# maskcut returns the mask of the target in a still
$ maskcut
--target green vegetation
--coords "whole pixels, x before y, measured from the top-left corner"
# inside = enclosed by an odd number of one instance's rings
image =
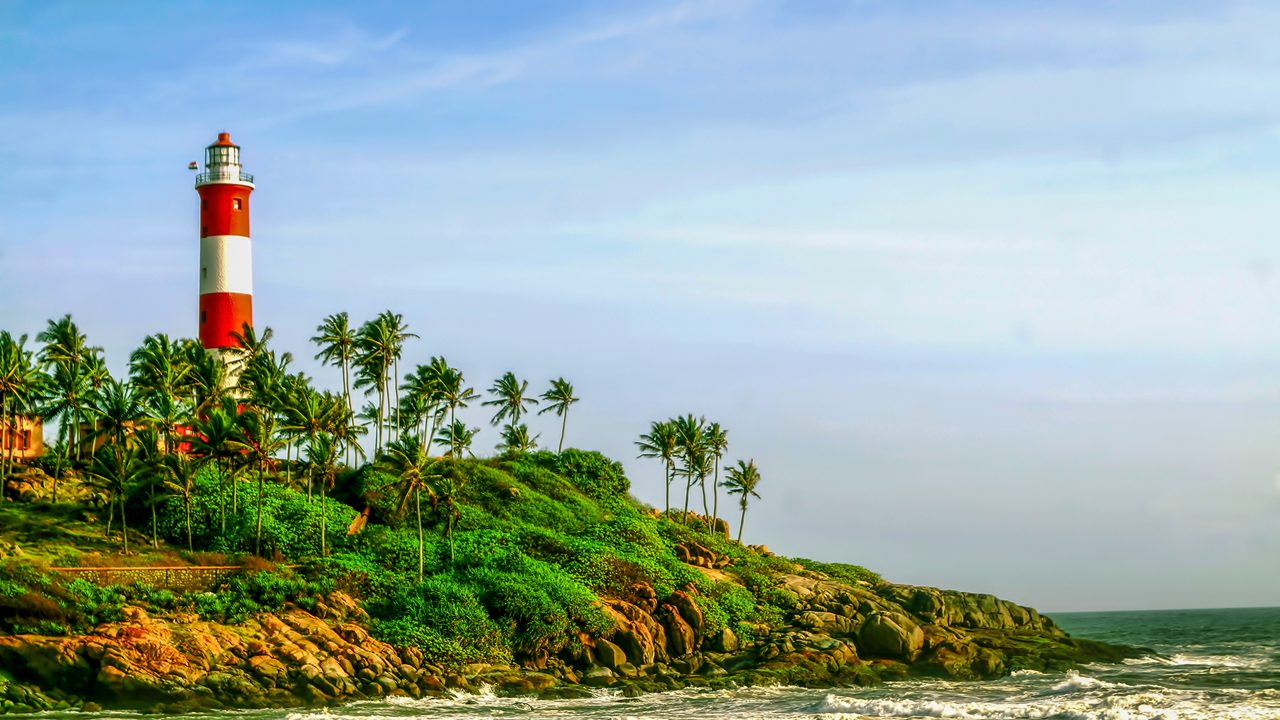
[[[497,457],[477,458],[473,449],[478,432],[456,416],[479,396],[441,355],[397,377],[410,332],[402,316],[388,311],[355,328],[343,312],[325,318],[316,331],[317,358],[340,370],[340,391],[317,390],[310,378],[291,369],[293,356],[272,348],[273,331],[243,328],[225,363],[193,341],[150,335],[130,357],[128,378],[111,378],[99,348],[92,347],[69,316],[50,322],[35,353],[21,339],[0,332],[0,416],[41,415],[60,427],[54,454],[12,477],[40,486],[22,512],[0,507],[0,540],[24,547],[21,556],[0,561],[0,632],[76,633],[121,616],[126,604],[140,604],[155,612],[187,612],[215,622],[241,622],[259,612],[311,606],[334,588],[353,593],[369,614],[373,634],[391,642],[418,645],[429,659],[446,664],[545,657],[570,648],[613,625],[602,599],[631,597],[643,585],[658,602],[684,592],[701,608],[709,633],[728,627],[748,638],[759,624],[777,623],[795,601],[770,578],[793,565],[734,543],[717,517],[720,462],[729,446],[724,428],[690,415],[654,425],[640,443],[642,453],[666,463],[667,511],[660,514],[634,500],[621,465],[597,453],[564,447],[569,408],[580,401],[571,383],[556,377],[539,397],[513,372],[504,373],[488,390],[493,425],[502,427]],[[203,565],[238,564],[212,591],[184,592],[138,584],[103,587],[48,569],[57,565]],[[557,452],[541,451],[526,422],[539,402],[560,421]],[[723,572],[697,568],[676,558],[688,546],[733,561]],[[743,512],[760,479],[757,471],[748,485],[731,467],[723,486],[740,495]],[[684,479],[684,513],[670,513],[670,483]],[[702,517],[688,508],[696,485],[702,500]],[[2,457],[0,477],[10,474],[12,458]],[[357,409],[355,390],[370,400]]]

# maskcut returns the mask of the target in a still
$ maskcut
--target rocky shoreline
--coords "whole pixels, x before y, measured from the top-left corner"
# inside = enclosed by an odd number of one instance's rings
[[[427,662],[416,647],[394,647],[370,636],[367,616],[354,598],[340,591],[329,594],[310,611],[294,607],[237,625],[222,625],[179,613],[157,618],[138,607],[126,608],[124,621],[102,625],[89,634],[61,637],[22,635],[0,637],[0,714],[63,709],[132,709],[166,713],[225,708],[320,706],[390,696],[431,697],[488,686],[500,694],[555,698],[583,696],[593,688],[612,688],[630,695],[696,686],[787,685],[822,687],[872,684],[919,675],[971,680],[996,678],[1018,669],[1062,670],[1090,662],[1113,662],[1151,652],[1070,637],[1037,611],[992,596],[884,583],[847,583],[808,571],[774,578],[799,600],[784,624],[752,627],[752,637],[739,637],[726,628],[710,633],[697,604],[687,592],[676,592],[661,603],[649,585],[637,582],[624,597],[604,600],[615,627],[599,636],[582,635],[571,651],[518,658],[516,664],[445,667]]]

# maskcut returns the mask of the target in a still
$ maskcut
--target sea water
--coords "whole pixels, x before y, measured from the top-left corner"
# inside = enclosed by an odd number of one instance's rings
[[[609,691],[598,691],[593,697],[579,700],[543,701],[496,697],[490,691],[442,699],[366,701],[318,711],[287,710],[210,713],[188,717],[257,720],[336,720],[378,718],[608,718],[810,718],[826,720],[845,718],[908,718],[1102,720],[1280,720],[1280,608],[1060,614],[1053,617],[1073,635],[1153,648],[1159,655],[1112,665],[1099,664],[1064,673],[1018,672],[1001,680],[982,682],[902,681],[880,687],[823,690],[777,687],[713,691],[685,690],[630,699]],[[123,713],[101,713],[101,717],[120,717]]]

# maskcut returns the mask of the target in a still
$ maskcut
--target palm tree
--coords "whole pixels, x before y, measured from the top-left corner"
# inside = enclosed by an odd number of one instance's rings
[[[350,326],[348,313],[341,312],[327,316],[316,329],[317,335],[311,338],[312,342],[319,346],[320,350],[314,357],[327,365],[338,365],[341,370],[343,394],[346,404],[353,414],[355,410],[351,392],[350,368],[356,352],[356,333]]]
[[[443,513],[445,521],[445,533],[449,548],[450,567],[454,567],[455,553],[453,534],[457,523],[461,518],[461,512],[459,508],[459,499],[467,481],[467,476],[457,472],[456,467],[449,465],[441,473],[435,476],[431,488],[435,508]]]
[[[198,341],[186,341],[183,353],[189,367],[186,388],[190,393],[193,412],[197,416],[202,415],[214,408],[219,407],[226,395],[226,367],[222,361],[212,353],[207,351]]]
[[[128,553],[128,531],[126,514],[125,499],[130,489],[137,485],[150,470],[146,464],[140,461],[136,450],[123,444],[113,444],[101,448],[94,454],[87,474],[97,481],[99,486],[107,492],[109,513],[106,531],[106,535],[109,539],[116,503],[120,507],[122,530],[123,553]]]
[[[396,506],[397,516],[403,514],[410,497],[414,500],[418,537],[419,582],[423,581],[425,568],[424,537],[421,503],[421,493],[426,489],[434,506],[435,498],[430,485],[431,481],[440,478],[438,467],[439,460],[432,458],[423,448],[423,441],[411,435],[404,435],[389,443],[378,462],[399,477],[387,485],[399,483],[399,496]]]
[[[521,415],[525,412],[525,405],[536,405],[538,401],[536,397],[526,397],[528,386],[528,380],[518,380],[512,371],[508,371],[494,382],[487,392],[494,396],[492,400],[484,401],[481,405],[488,406],[494,406],[499,409],[491,420],[491,424],[496,426],[509,417],[512,426],[518,423]]]
[[[0,457],[0,481],[12,472],[20,418],[35,408],[44,378],[34,363],[34,355],[24,347],[28,336],[22,335],[15,340],[8,331],[0,331],[0,442],[3,453]]]
[[[171,341],[166,334],[155,334],[146,337],[142,345],[131,354],[129,364],[130,380],[139,394],[149,405],[159,398],[166,397],[176,400],[181,399],[191,381],[192,366],[188,360],[182,343]]]
[[[95,393],[91,399],[89,408],[95,417],[95,429],[91,441],[101,437],[107,442],[115,444],[125,444],[130,434],[136,431],[146,415],[132,384],[109,378],[99,392]]]
[[[320,484],[321,557],[327,556],[327,512],[326,503],[327,491],[333,485],[336,474],[336,467],[339,444],[334,435],[326,431],[318,434],[313,438],[309,439],[304,448],[307,463],[313,468],[319,470]]]
[[[172,487],[182,494],[184,506],[186,537],[189,552],[193,552],[192,525],[192,499],[194,491],[194,482],[199,469],[190,455],[183,453],[170,453],[161,458],[156,471],[164,476]]]
[[[447,362],[442,356],[433,356],[427,364],[417,366],[413,372],[405,377],[405,382],[400,389],[406,393],[405,402],[412,403],[415,411],[420,411],[422,416],[418,418],[422,426],[418,433],[425,449],[430,440],[434,435],[445,410],[443,388],[445,378],[451,370]]]
[[[218,472],[219,480],[219,509],[221,533],[225,536],[226,528],[226,509],[225,486],[228,476],[232,476],[232,461],[238,452],[233,445],[237,435],[236,420],[236,406],[234,400],[226,399],[221,406],[212,409],[202,418],[197,421],[191,442],[193,453],[202,459],[202,464],[212,464]]]
[[[557,453],[562,452],[567,422],[567,414],[570,406],[578,402],[580,398],[574,396],[574,387],[562,377],[551,381],[550,389],[543,393],[541,398],[549,404],[539,411],[539,415],[554,411],[556,415],[562,417],[562,428]]]
[[[688,515],[689,494],[695,480],[707,465],[708,454],[706,450],[704,432],[705,418],[695,419],[691,413],[673,420],[682,466],[681,470],[686,480],[685,500],[683,517],[687,523]]]
[[[640,440],[635,443],[640,450],[639,458],[659,458],[663,461],[665,470],[665,490],[664,515],[670,515],[670,489],[674,476],[676,458],[679,447],[679,440],[673,421],[652,421],[649,432],[640,436]]]
[[[761,477],[758,469],[753,459],[748,461],[739,460],[735,465],[727,469],[725,480],[722,484],[730,495],[738,495],[741,513],[737,542],[741,543],[742,532],[745,521],[745,516],[750,497],[761,498],[757,491]]]
[[[708,450],[713,458],[714,464],[712,480],[713,498],[711,517],[712,530],[715,526],[715,522],[718,518],[719,462],[727,450],[728,443],[727,436],[727,431],[722,428],[719,423],[713,422],[708,425],[705,431],[705,440]]]
[[[524,424],[518,425],[508,425],[502,429],[502,443],[497,446],[498,450],[513,454],[526,453],[536,449],[538,434],[530,438],[528,425]]]
[[[473,456],[470,449],[479,428],[468,428],[464,422],[456,420],[440,429],[434,444],[448,448],[444,456],[456,459],[461,459],[464,452]]]
[[[248,323],[244,323],[239,330],[233,330],[230,334],[236,343],[226,349],[228,359],[226,363],[231,376],[235,378],[259,355],[267,351],[268,346],[274,335],[273,328],[267,327],[260,332]]]
[[[84,415],[89,391],[99,381],[104,370],[100,363],[101,348],[88,346],[86,338],[69,314],[60,319],[48,321],[46,329],[37,335],[36,340],[45,344],[38,354],[41,364],[56,375],[60,369],[62,376],[57,388],[61,396],[58,402],[60,408],[56,414],[63,415],[64,428],[67,432],[68,452],[72,446],[80,458],[80,423]]]
[[[445,365],[439,376],[439,397],[444,409],[448,412],[450,424],[456,424],[456,409],[468,407],[468,403],[478,397],[473,388],[464,386],[464,374],[458,369]]]
[[[62,440],[62,452],[56,459],[53,481],[52,500],[57,503],[58,481],[61,475],[63,465],[70,463],[72,450],[79,432],[79,420],[85,412],[93,391],[91,379],[82,364],[74,366],[60,363],[52,366],[49,374],[44,376],[38,392],[40,399],[39,413],[46,421],[59,420],[59,435]]]
[[[255,530],[255,554],[261,555],[261,539],[265,492],[264,479],[268,466],[274,467],[273,454],[283,446],[282,438],[277,434],[277,416],[271,409],[260,406],[255,406],[236,416],[236,431],[229,444],[244,460],[253,462],[257,467],[257,494]]]

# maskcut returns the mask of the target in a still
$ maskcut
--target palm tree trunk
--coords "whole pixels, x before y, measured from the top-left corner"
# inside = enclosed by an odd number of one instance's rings
[[[670,486],[672,482],[672,468],[671,463],[667,462],[666,466],[664,510],[664,517],[669,518],[670,508]]]
[[[158,549],[157,516],[155,496],[154,490],[153,488],[151,495],[151,499],[150,503],[151,507],[151,528],[152,544],[154,549]]]
[[[686,489],[684,501],[684,507],[682,521],[686,524],[688,523],[689,511],[688,509],[692,484],[692,476],[686,476]]]
[[[704,521],[710,522],[708,505],[707,504],[707,498],[705,490],[705,476],[700,476],[699,479],[700,491],[702,496],[702,500],[704,512]]]
[[[344,350],[341,360],[342,377],[344,397],[349,411],[354,416],[354,411],[349,381],[349,362]],[[349,467],[351,465],[350,450],[349,443],[344,449],[344,460]]]
[[[109,542],[110,535],[114,520],[115,500],[113,494],[109,493],[108,496],[108,518],[105,533],[105,537]]]
[[[448,505],[449,516],[447,520],[446,529],[448,537],[450,557],[450,567],[452,571],[455,564],[455,557],[453,531],[454,520],[452,504]]]
[[[219,473],[219,511],[221,531],[221,536],[225,541],[226,533],[226,504],[225,491],[226,477],[220,461],[214,461]]]
[[[262,460],[260,457],[259,464],[257,510],[256,526],[255,533],[255,554],[261,556],[261,538],[263,509],[264,487],[264,482],[263,477],[265,472],[265,468]]]
[[[188,487],[184,493],[185,516],[186,522],[186,534],[189,552],[193,552],[192,527],[192,507],[190,490]]]
[[[719,485],[718,480],[718,463],[719,457],[717,456],[715,460],[715,468],[713,478],[713,495],[712,518],[713,525],[712,529],[714,530],[714,523],[718,518],[718,489]]]
[[[741,539],[742,535],[743,527],[745,520],[746,505],[745,502],[743,503],[740,519],[739,530],[737,536],[737,542],[741,545]]]
[[[561,453],[563,449],[563,444],[566,430],[567,426],[567,407],[562,415],[562,431],[557,451],[557,453]]]
[[[122,536],[123,548],[124,554],[128,555],[128,531],[125,504],[123,495],[123,493],[119,498],[121,514]]]
[[[320,491],[321,536],[321,557],[327,557],[327,517],[325,500],[326,496],[327,474],[322,479]]]
[[[394,393],[395,405],[395,438],[399,438],[402,431],[400,411],[400,390],[398,382],[399,375],[398,362],[398,358],[395,358],[393,365],[394,368],[391,381]]]
[[[415,495],[417,522],[418,538],[418,552],[419,566],[418,571],[419,583],[422,583],[424,579],[424,542],[420,495],[420,488],[415,488]]]

